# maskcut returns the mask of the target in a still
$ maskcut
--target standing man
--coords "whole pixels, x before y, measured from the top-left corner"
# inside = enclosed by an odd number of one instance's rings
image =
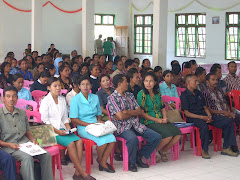
[[[34,159],[38,159],[40,161],[41,169],[41,175],[42,179],[53,180],[52,165],[52,161],[51,154],[47,153],[39,155],[33,157],[19,150],[20,146],[19,145],[30,141],[34,143],[34,144],[38,144],[36,140],[32,134],[31,134],[27,116],[25,111],[20,109],[15,108],[18,98],[17,93],[18,95],[18,90],[13,86],[9,86],[4,89],[3,94],[3,99],[5,106],[0,109],[0,137],[1,135],[0,145],[4,151],[11,154],[17,161],[21,161],[21,167],[20,172],[24,180],[34,180]]]
[[[100,34],[98,39],[95,40],[95,46],[94,50],[95,48],[95,53],[99,55],[102,55],[103,53],[103,43],[101,39],[102,37],[102,35]]]
[[[103,46],[104,52],[102,53],[108,57],[108,60],[112,60],[112,56],[113,46],[113,42],[112,44],[111,39],[112,38],[108,37],[106,42],[103,43]]]
[[[221,153],[223,155],[227,155],[237,157],[238,153],[233,152],[230,147],[232,146],[236,146],[236,141],[235,137],[234,130],[233,120],[231,119],[226,120],[224,117],[220,117],[216,115],[212,116],[207,106],[206,105],[205,100],[202,94],[199,90],[197,90],[198,81],[196,76],[192,74],[190,74],[186,76],[187,89],[182,93],[180,98],[181,100],[182,109],[187,118],[187,122],[195,124],[193,125],[199,128],[202,150],[202,158],[206,159],[210,159],[210,155],[208,154],[209,136],[209,129],[208,124],[215,126],[213,127],[221,128],[224,135],[224,142],[223,147]]]

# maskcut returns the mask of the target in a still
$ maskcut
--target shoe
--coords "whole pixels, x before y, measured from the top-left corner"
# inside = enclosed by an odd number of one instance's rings
[[[138,155],[136,159],[136,165],[137,163],[138,167],[144,168],[148,168],[150,167],[146,164],[142,162],[142,157]]]
[[[84,179],[87,180],[97,180],[95,178],[89,175],[86,175],[88,176]]]
[[[65,166],[69,165],[68,164],[67,160],[64,158],[62,159],[61,160],[61,164]]]
[[[210,159],[211,158],[208,152],[209,151],[206,151],[202,150],[202,158],[206,159]]]
[[[161,157],[161,160],[164,162],[168,162],[168,158],[166,154],[166,152],[164,152],[158,151]]]
[[[99,171],[105,171],[111,173],[115,173],[115,169],[114,171],[111,167],[111,169],[109,168],[104,168],[100,163],[99,165]]]
[[[239,154],[239,150],[237,146],[235,145],[236,146],[231,146],[231,150],[234,152]]]
[[[123,161],[123,157],[122,154],[118,153],[115,153],[114,158],[116,161]]]
[[[115,171],[111,165],[107,163],[108,168],[114,171]]]
[[[223,148],[221,152],[222,155],[227,155],[235,157],[239,156],[238,155],[238,153],[232,151],[231,148],[224,148],[226,149]]]
[[[130,170],[128,171],[134,172],[138,172],[137,166],[134,164],[129,163],[128,169]]]
[[[73,177],[72,175],[73,180],[84,180],[84,178],[80,175],[78,175],[78,176],[74,174]]]

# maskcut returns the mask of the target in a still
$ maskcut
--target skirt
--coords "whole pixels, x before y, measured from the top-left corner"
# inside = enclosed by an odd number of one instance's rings
[[[182,135],[182,134],[179,128],[178,128],[173,124],[169,122],[165,124],[156,123],[152,123],[146,126],[149,128],[153,130],[161,135],[162,135],[162,139],[173,136]]]
[[[59,144],[66,147],[71,143],[76,141],[80,140],[80,138],[74,134],[69,134],[65,136],[59,136],[61,135],[56,136],[57,142]]]
[[[78,133],[80,136],[81,137],[87,139],[89,139],[93,141],[98,145],[96,146],[101,146],[108,143],[116,142],[116,139],[114,135],[112,134],[108,134],[103,136],[97,137],[92,135],[85,131],[85,128],[87,127],[83,126],[78,126]]]

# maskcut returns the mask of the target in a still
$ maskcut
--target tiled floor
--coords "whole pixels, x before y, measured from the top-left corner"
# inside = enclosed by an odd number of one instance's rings
[[[212,158],[209,161],[201,158],[202,157],[194,156],[192,150],[190,149],[180,152],[180,159],[176,161],[170,160],[172,154],[168,153],[169,162],[159,162],[156,166],[152,166],[148,169],[144,169],[138,168],[138,172],[135,173],[131,172],[124,172],[122,169],[122,162],[118,162],[114,161],[114,166],[117,171],[113,174],[98,171],[98,167],[96,161],[93,162],[95,163],[91,166],[92,170],[92,176],[99,180],[240,180],[240,157],[234,157],[224,156],[219,153],[221,152],[213,152],[213,148],[210,144],[210,154]],[[73,164],[71,163],[67,166],[63,166],[63,174],[64,180],[72,180],[72,176],[74,172]],[[59,179],[59,173],[57,169],[56,174],[56,179]],[[96,151],[93,151],[94,155],[93,159],[96,160]],[[85,162],[83,161],[82,163],[85,168]],[[187,143],[186,147],[189,145]]]

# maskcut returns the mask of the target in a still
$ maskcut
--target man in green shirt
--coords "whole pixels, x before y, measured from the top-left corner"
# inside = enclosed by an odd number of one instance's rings
[[[108,37],[106,42],[103,43],[103,46],[104,52],[102,53],[108,57],[108,60],[112,60],[112,56],[113,44],[110,40],[112,39],[109,37]]]

